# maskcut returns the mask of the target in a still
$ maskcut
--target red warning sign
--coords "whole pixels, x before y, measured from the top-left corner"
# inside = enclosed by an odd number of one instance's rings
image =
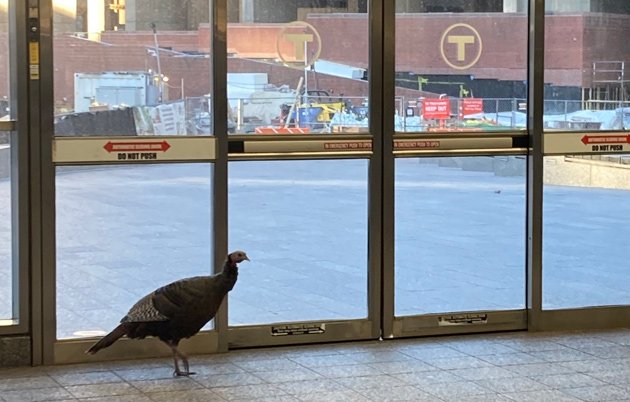
[[[483,113],[483,99],[479,98],[465,98],[461,100],[460,107],[460,116],[463,117],[470,115],[476,114]]]
[[[423,100],[422,107],[423,118],[426,120],[435,119],[444,120],[450,118],[451,110],[450,99],[433,99],[429,98]]]

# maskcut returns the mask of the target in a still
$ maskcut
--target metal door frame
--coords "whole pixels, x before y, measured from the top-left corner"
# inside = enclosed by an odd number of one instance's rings
[[[54,129],[53,9],[51,0],[31,0],[39,3],[41,42],[41,79],[32,86],[31,94],[35,100],[31,110],[38,111],[38,119],[31,119],[37,136],[32,147],[33,171],[34,203],[33,216],[37,226],[34,230],[33,247],[33,295],[34,305],[33,314],[42,320],[35,319],[33,326],[33,364],[52,364],[148,357],[170,356],[169,348],[157,346],[160,342],[156,339],[148,339],[141,342],[123,339],[96,357],[90,358],[83,352],[95,339],[88,338],[65,340],[56,340],[56,218],[55,193],[56,167],[66,165],[111,165],[113,162],[85,157],[76,157],[75,147],[89,147],[91,142],[121,139],[116,137],[73,137],[55,138]],[[211,229],[212,271],[221,266],[227,251],[227,190],[227,121],[212,119],[214,135],[189,137],[143,136],[142,141],[153,139],[187,142],[194,148],[194,144],[202,140],[206,147],[204,152],[192,152],[189,157],[182,157],[157,163],[210,163],[213,186],[211,213],[214,224]],[[226,30],[227,26],[226,5],[228,0],[217,0],[211,11],[211,34],[212,60],[210,73],[216,98],[212,102],[212,112],[218,115],[227,115],[227,102],[225,80],[221,75],[227,64]],[[225,332],[225,304],[216,315],[214,330],[202,332],[193,338],[183,341],[181,349],[187,353],[208,353],[223,352],[227,350],[227,344],[220,333]]]
[[[618,328],[630,326],[630,305],[613,305],[543,310],[543,212],[544,156],[576,154],[574,150],[566,149],[559,151],[560,136],[582,136],[584,132],[545,132],[543,122],[545,65],[544,61],[545,15],[545,0],[528,0],[528,73],[527,128],[526,137],[516,133],[504,133],[514,138],[515,146],[509,150],[457,150],[444,153],[427,151],[424,155],[498,155],[503,154],[526,155],[527,161],[526,237],[524,241],[526,248],[525,276],[526,280],[525,309],[487,312],[488,323],[484,325],[458,326],[439,328],[436,321],[440,314],[429,314],[420,316],[394,317],[394,262],[393,215],[394,158],[391,154],[396,152],[384,147],[384,173],[385,193],[383,224],[384,241],[383,254],[383,304],[383,338],[513,330],[548,331],[588,329]],[[394,99],[393,84],[388,83],[386,78],[394,75],[394,68],[387,63],[395,57],[395,42],[391,36],[385,35],[384,92],[393,91],[386,94],[385,99]],[[394,26],[395,12],[392,5],[384,15],[388,26]],[[404,138],[409,136],[394,134],[385,129],[388,138]],[[607,133],[599,130],[596,135],[619,134],[619,132]],[[544,143],[553,140],[553,149]]]
[[[291,140],[281,137],[268,136],[255,138],[248,136],[231,135],[229,139],[229,148],[239,151],[229,153],[227,158],[231,161],[282,160],[338,160],[359,159],[368,161],[368,225],[367,294],[368,316],[364,319],[297,321],[237,326],[229,326],[227,336],[229,348],[329,342],[348,340],[378,339],[380,335],[380,261],[379,257],[381,236],[379,230],[380,218],[380,170],[378,154],[379,140],[369,135],[354,135],[350,136],[336,135],[332,140],[328,135],[311,135],[305,136],[292,136]],[[324,144],[337,141],[366,144],[367,148],[350,151],[334,151],[326,150]],[[273,327],[286,327],[295,328],[293,336],[274,336]]]
[[[533,113],[529,113],[528,131],[513,131],[479,134],[474,133],[450,134],[446,137],[428,133],[403,134],[394,132],[393,121],[388,124],[385,133],[388,145],[384,148],[384,187],[383,230],[384,236],[383,259],[383,339],[404,337],[518,330],[528,329],[528,317],[536,311],[529,303],[541,290],[532,279],[540,276],[532,272],[540,272],[540,262],[528,254],[524,265],[525,291],[522,296],[525,308],[509,310],[446,312],[399,317],[395,315],[395,194],[395,160],[402,157],[519,155],[530,158],[527,165],[531,168],[532,150],[530,146],[541,132],[542,124],[542,113],[535,116],[541,124],[533,126]],[[528,15],[529,27],[529,54],[528,65],[530,85],[529,102],[542,101],[543,70],[533,68],[542,66],[542,34],[544,11],[544,1],[531,1]],[[389,110],[394,108],[394,86],[396,41],[393,32],[387,32],[383,63],[385,67],[384,75],[389,80],[384,87],[384,97],[390,101]],[[395,141],[429,141],[439,139],[447,144],[444,150],[421,149],[396,149]],[[440,326],[440,319],[452,316],[464,318],[483,316],[480,324],[471,319],[462,320],[460,325]],[[526,179],[528,199],[542,186],[542,181],[535,181],[528,171]],[[384,18],[387,26],[394,27],[396,18],[395,1],[387,6]],[[531,239],[532,231],[531,222],[536,225],[535,216],[528,211],[526,236]],[[523,247],[531,251],[533,245],[523,238]],[[469,143],[466,147],[448,145],[448,141],[458,144]],[[529,208],[541,209],[541,205],[533,205]]]
[[[542,311],[543,134],[544,66],[544,0],[529,0],[528,95],[528,123],[526,132],[509,132],[492,134],[513,140],[514,147],[505,148],[480,147],[437,151],[413,150],[408,152],[395,149],[394,140],[430,138],[426,133],[394,134],[394,114],[381,112],[394,109],[395,2],[386,0],[369,0],[369,75],[370,120],[369,134],[348,137],[355,141],[371,142],[371,150],[351,153],[277,149],[278,153],[233,151],[249,144],[255,147],[265,141],[273,141],[274,137],[228,136],[226,119],[212,119],[216,142],[216,156],[213,162],[213,233],[214,267],[219,266],[227,250],[228,160],[349,159],[369,159],[368,250],[368,319],[326,322],[328,333],[275,338],[270,335],[270,325],[228,327],[226,300],[216,317],[214,330],[194,337],[189,350],[193,352],[223,351],[239,347],[386,338],[504,330],[545,330],[621,326],[630,324],[630,306],[618,306]],[[394,166],[396,157],[455,155],[507,155],[526,155],[528,159],[527,182],[526,279],[525,306],[523,310],[490,311],[488,325],[441,328],[436,325],[437,314],[395,318],[394,313]],[[16,10],[16,53],[17,90],[29,96],[18,96],[17,145],[16,150],[18,172],[29,171],[29,183],[20,174],[18,182],[20,201],[17,216],[19,222],[18,247],[20,282],[20,317],[31,317],[33,364],[86,361],[82,353],[88,341],[56,342],[55,267],[55,164],[53,157],[54,128],[53,123],[52,0],[28,0],[40,12],[41,52],[41,79],[27,79],[27,5]],[[215,0],[212,9],[212,42],[213,116],[227,116],[227,0]],[[139,343],[121,342],[118,348],[102,355],[104,359],[138,356],[166,355],[152,348],[151,340]],[[311,135],[294,139],[316,147],[328,138]],[[8,331],[21,333],[29,331],[28,323],[22,322]],[[484,137],[463,134],[452,138]],[[30,283],[24,282],[30,266]],[[30,301],[26,297],[28,284],[31,291]],[[26,132],[32,133],[27,140],[24,136]]]
[[[591,306],[580,308],[566,308],[550,310],[543,308],[543,220],[544,157],[548,155],[558,155],[557,146],[552,150],[544,140],[552,135],[554,146],[560,136],[580,136],[585,134],[578,131],[566,132],[549,132],[544,130],[543,120],[544,102],[544,79],[545,67],[544,58],[545,18],[545,0],[529,0],[529,47],[528,128],[530,140],[530,150],[528,164],[528,193],[527,212],[528,216],[527,261],[527,322],[529,331],[553,331],[598,329],[628,327],[630,323],[630,305]],[[565,148],[561,154],[576,154],[576,152]],[[606,135],[605,131],[598,131],[597,134]],[[628,130],[621,133],[627,134]]]
[[[367,290],[368,317],[363,319],[333,320],[324,320],[239,326],[228,327],[227,337],[230,348],[328,342],[348,340],[378,339],[381,335],[382,303],[381,274],[383,233],[381,231],[383,221],[382,210],[383,179],[382,172],[385,125],[384,121],[394,117],[380,112],[389,103],[383,92],[384,67],[382,63],[384,48],[383,36],[387,33],[384,23],[384,13],[390,2],[386,0],[370,0],[368,5],[369,55],[368,81],[369,89],[369,133],[354,135],[345,135],[337,134],[331,139],[330,135],[318,135],[310,134],[306,136],[293,135],[289,141],[286,137],[239,135],[229,135],[229,147],[233,151],[228,153],[229,160],[281,160],[304,159],[314,160],[353,159],[368,160],[368,227]],[[285,325],[299,327],[317,326],[316,333],[309,333],[298,329],[296,336],[273,336],[272,327]],[[331,151],[325,149],[324,143],[350,141],[367,146],[350,151]],[[325,324],[325,332],[319,331]],[[227,68],[223,75],[227,76]]]
[[[369,318],[343,321],[325,321],[326,331],[322,334],[293,337],[272,337],[268,325],[229,327],[227,316],[228,296],[215,317],[214,330],[201,333],[182,344],[183,350],[192,353],[224,352],[233,347],[367,339],[377,339],[380,335],[380,210],[380,165],[377,139],[371,151],[345,152],[318,151],[296,152],[292,147],[311,149],[330,141],[329,137],[313,135],[304,138],[294,137],[288,142],[285,137],[228,136],[227,119],[212,119],[215,151],[212,161],[212,221],[212,245],[215,267],[221,266],[227,250],[228,160],[293,159],[343,159],[354,158],[371,159],[369,173],[374,184],[369,191],[369,227],[368,288]],[[54,107],[52,51],[53,47],[52,0],[42,0],[39,9],[41,17],[41,80],[32,91],[39,103],[41,119],[36,119],[39,142],[35,145],[37,164],[33,169],[42,173],[32,184],[41,188],[36,206],[40,214],[38,232],[41,236],[41,250],[34,250],[34,257],[39,257],[41,262],[41,310],[38,315],[42,318],[40,328],[34,328],[34,344],[39,346],[34,353],[36,364],[57,364],[139,357],[167,356],[170,352],[165,348],[157,347],[159,340],[148,339],[141,342],[123,339],[97,356],[89,357],[83,353],[95,339],[56,340],[56,307],[55,168],[59,165],[108,165],[113,163],[76,155],[76,147],[83,148],[91,143],[118,139],[114,137],[73,137],[55,138],[53,125]],[[213,96],[212,115],[227,116],[227,37],[227,0],[216,0],[211,11],[213,16],[212,61]],[[275,148],[280,152],[229,152],[235,146],[243,150],[253,148],[263,143],[268,147],[274,139],[283,139]],[[370,17],[370,35],[379,39],[382,23],[377,12],[375,17]],[[376,79],[370,86],[370,95],[378,103],[381,98],[381,83]],[[379,122],[378,107],[371,107],[370,112],[374,122]],[[371,136],[349,136],[354,141],[372,141]],[[377,50],[371,56],[371,62],[383,58]],[[377,77],[381,74],[377,66],[370,74]],[[146,137],[142,139],[164,139],[169,137]],[[341,140],[343,136],[335,136],[335,140]],[[300,325],[305,323],[292,323],[286,325]],[[191,136],[190,141],[199,139]]]

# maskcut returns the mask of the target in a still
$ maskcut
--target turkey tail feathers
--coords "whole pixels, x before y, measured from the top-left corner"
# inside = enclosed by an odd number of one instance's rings
[[[96,343],[89,348],[85,353],[90,354],[94,354],[100,350],[107,347],[111,345],[120,338],[126,334],[125,323],[122,323]]]

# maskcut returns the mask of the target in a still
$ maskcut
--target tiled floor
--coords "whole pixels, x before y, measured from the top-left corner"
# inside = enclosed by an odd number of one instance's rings
[[[146,402],[151,401],[374,401],[526,401],[540,402],[589,401],[630,401],[630,330],[557,333],[511,333],[440,337],[374,342],[364,342],[235,351],[219,355],[193,356],[190,363],[197,374],[188,378],[171,378],[170,358],[65,366],[9,369],[0,370],[0,400],[4,402],[43,401]]]

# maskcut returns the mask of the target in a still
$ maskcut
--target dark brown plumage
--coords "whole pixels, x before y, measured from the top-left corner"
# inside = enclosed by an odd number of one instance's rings
[[[249,259],[244,251],[235,251],[227,256],[226,261],[221,272],[212,276],[200,276],[178,280],[160,288],[140,299],[129,311],[118,326],[91,347],[85,353],[93,354],[109,346],[123,336],[135,339],[142,339],[148,336],[157,337],[169,346],[173,353],[175,376],[186,376],[194,373],[190,372],[187,357],[178,350],[178,344],[181,339],[188,338],[196,334],[208,322],[214,317],[224,297],[234,286],[237,280],[238,272],[238,263]],[[184,370],[180,370],[178,359],[182,359]]]

